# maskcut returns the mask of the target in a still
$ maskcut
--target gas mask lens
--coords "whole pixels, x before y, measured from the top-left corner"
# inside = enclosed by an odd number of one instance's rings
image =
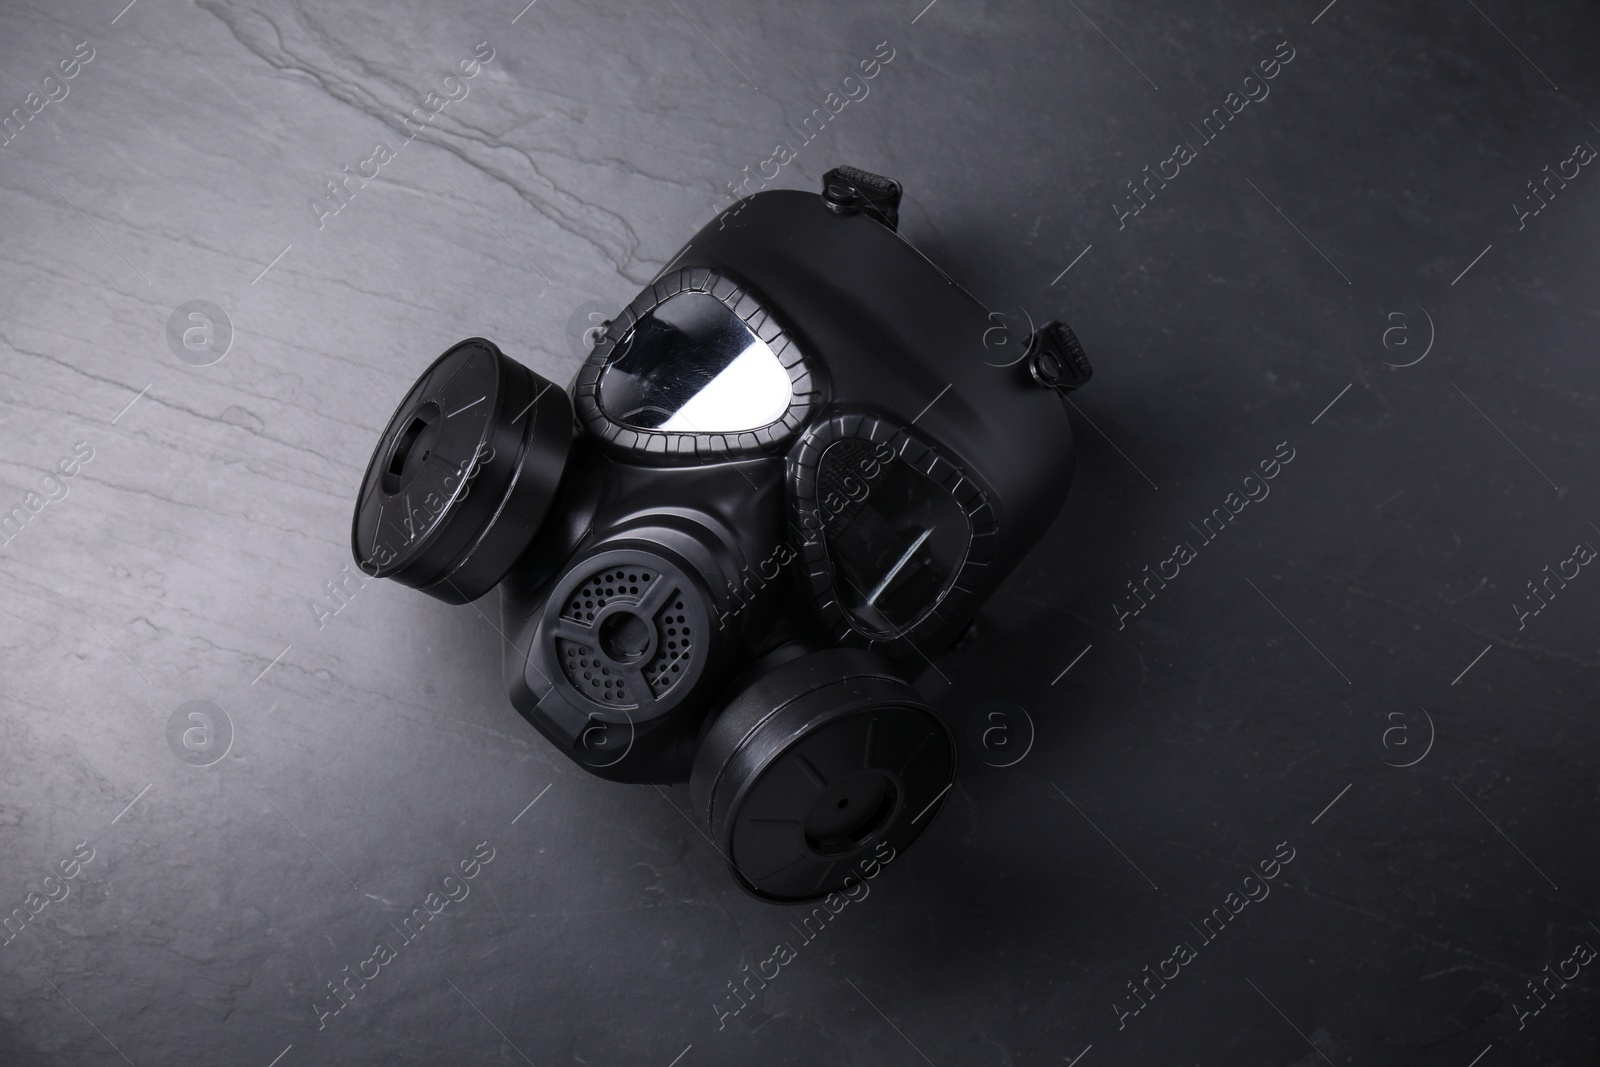
[[[910,644],[945,622],[936,611],[955,589],[969,589],[979,581],[992,556],[995,531],[994,513],[985,493],[966,473],[908,427],[872,413],[846,410],[809,427],[793,455],[788,481],[795,520],[806,534],[801,554],[818,610],[835,641],[861,643],[897,654],[911,653]]]
[[[696,267],[677,270],[643,291],[607,327],[572,384],[573,404],[581,426],[612,453],[706,462],[771,452],[804,427],[821,398],[807,361],[767,307],[740,282],[722,272]]]
[[[972,532],[966,515],[948,491],[899,460],[876,461],[873,442],[852,438],[834,442],[824,453],[818,467],[818,497],[837,504],[837,509],[823,514],[822,530],[826,554],[834,566],[840,601],[864,632],[890,637],[906,630],[940,601],[964,558]]]
[[[780,420],[794,399],[790,375],[769,346],[722,302],[702,292],[687,292],[668,299],[643,316],[620,343],[599,380],[599,403],[613,419],[629,426],[665,432],[732,432],[754,429]]]

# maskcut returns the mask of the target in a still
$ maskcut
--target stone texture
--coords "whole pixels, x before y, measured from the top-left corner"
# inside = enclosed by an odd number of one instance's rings
[[[0,511],[51,494],[0,554],[0,909],[20,908],[81,841],[94,856],[0,951],[0,1063],[276,1063],[1043,1064],[1170,1063],[1426,1064],[1593,1063],[1600,1054],[1592,966],[1518,1028],[1528,980],[1600,936],[1593,924],[1598,578],[1585,570],[1522,627],[1512,605],[1581,541],[1597,545],[1596,176],[1585,166],[1534,215],[1529,183],[1594,143],[1596,11],[1585,5],[1294,3],[752,5],[710,0],[357,5],[68,1],[0,13],[0,110],[29,117],[0,152]],[[331,617],[311,607],[347,563],[353,490],[384,421],[417,373],[452,341],[480,333],[552,379],[571,377],[587,310],[620,308],[670,262],[686,239],[882,41],[894,57],[774,181],[804,189],[844,162],[903,182],[902,233],[1008,321],[1070,320],[1097,368],[1074,413],[1081,446],[1073,497],[1044,544],[993,600],[976,641],[923,682],[958,721],[989,698],[1022,705],[1038,732],[1028,756],[1003,770],[970,757],[935,827],[721,1030],[713,1003],[792,931],[796,913],[745,898],[686,814],[687,790],[607,785],[567,763],[515,715],[501,687],[493,602],[451,609],[393,584],[368,583]],[[495,858],[322,1030],[314,1006],[485,840]],[[199,698],[225,709],[233,742],[210,767],[186,766],[168,747],[173,710]],[[222,359],[168,348],[168,316],[190,299],[221,305],[235,334]],[[1296,856],[1212,945],[1192,929],[1283,841]],[[1295,457],[1213,544],[1195,530],[1283,441]],[[1186,939],[1198,952],[1137,1016],[1128,986]],[[383,142],[393,157],[332,216],[323,189]],[[1195,553],[1136,616],[1128,588],[1184,541]],[[1182,143],[1195,155],[1134,215],[1131,189]],[[466,85],[404,148],[400,115]],[[1236,103],[1283,41],[1292,52],[1258,102]],[[93,456],[53,490],[40,482],[81,441]],[[455,89],[443,80],[483,41],[494,56]],[[43,83],[82,41],[94,51],[66,82]],[[1208,143],[1204,118],[1240,108]]]

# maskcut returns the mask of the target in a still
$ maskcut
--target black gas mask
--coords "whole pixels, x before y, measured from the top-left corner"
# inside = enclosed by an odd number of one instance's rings
[[[1067,495],[1074,447],[1061,394],[1086,382],[1091,371],[1072,333],[1056,321],[1001,346],[1003,324],[896,233],[899,184],[844,166],[826,175],[823,195],[771,190],[751,195],[700,231],[666,273],[601,328],[568,393],[523,367],[482,337],[462,341],[429,366],[391,418],[363,479],[353,524],[353,552],[362,569],[460,605],[500,587],[504,680],[516,709],[566,755],[599,776],[624,783],[690,783],[695,814],[743,887],[768,901],[807,901],[839,888],[866,856],[902,851],[927,827],[954,781],[954,732],[911,683],[971,628],[980,605],[1042,535]]]

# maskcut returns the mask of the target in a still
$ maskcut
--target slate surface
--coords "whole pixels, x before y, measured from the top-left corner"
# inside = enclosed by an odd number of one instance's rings
[[[0,912],[13,916],[0,952],[0,1062],[9,1064],[609,1063],[1578,1065],[1600,1061],[1595,909],[1597,577],[1574,546],[1599,545],[1595,253],[1596,9],[1580,4],[1302,2],[737,4],[712,0],[364,5],[78,1],[7,5],[0,17],[0,220],[0,511],[24,508],[0,551]],[[958,784],[929,834],[807,942],[794,912],[747,899],[686,815],[687,790],[608,785],[567,763],[513,713],[500,686],[494,602],[453,609],[386,582],[314,608],[347,564],[352,491],[384,421],[414,376],[453,340],[480,333],[562,383],[578,363],[577,322],[622,306],[834,90],[883,42],[894,57],[773,180],[800,189],[844,161],[904,182],[903,233],[1008,321],[1067,317],[1098,369],[1073,414],[1082,447],[1071,501],[1041,547],[991,602],[978,643],[944,661],[929,690],[957,719],[1010,702],[992,749],[966,751]],[[486,853],[469,890],[407,941],[397,927],[462,859]],[[395,956],[335,1015],[327,987],[385,939]],[[796,956],[737,1014],[728,989],[783,941]],[[392,155],[332,213],[325,184],[365,165],[381,141]],[[394,126],[433,92],[438,112],[409,144]],[[1214,508],[1239,510],[1213,541],[1199,527]],[[1270,483],[1244,481],[1264,461],[1292,452]],[[1200,924],[1240,908],[1213,942]],[[197,299],[226,317],[188,320]]]

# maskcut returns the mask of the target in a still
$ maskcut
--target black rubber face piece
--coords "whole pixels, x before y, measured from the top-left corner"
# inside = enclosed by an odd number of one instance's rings
[[[955,746],[950,730],[880,656],[859,649],[832,649],[783,663],[744,687],[708,730],[697,755],[691,785],[696,803],[739,883],[751,893],[767,901],[800,903],[839,889],[884,842],[902,852],[930,822],[955,777]]]
[[[390,419],[364,474],[352,524],[352,549],[357,563],[368,576],[390,578],[451,603],[464,603],[483,595],[498,583],[537,532],[554,498],[573,435],[571,400],[564,391],[503,354],[492,342],[474,337],[451,347],[420,376]]]

